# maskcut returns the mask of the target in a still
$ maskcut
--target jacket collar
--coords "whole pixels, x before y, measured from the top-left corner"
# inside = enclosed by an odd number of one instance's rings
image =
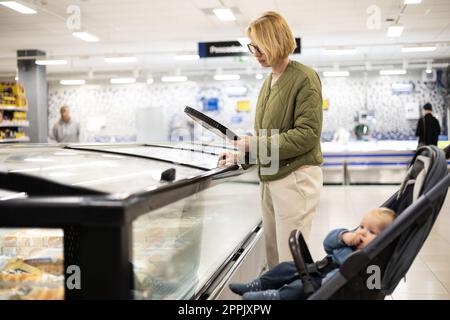
[[[290,83],[293,75],[293,66],[295,63],[294,61],[290,60],[285,70],[280,77],[275,83],[271,89],[273,91],[277,91],[283,88],[286,84]],[[271,84],[273,75],[271,72],[270,74],[268,83],[269,89]]]

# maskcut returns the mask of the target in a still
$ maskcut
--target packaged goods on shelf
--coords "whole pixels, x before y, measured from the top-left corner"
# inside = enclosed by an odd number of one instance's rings
[[[0,85],[0,142],[14,142],[19,140],[26,141],[26,136],[21,128],[29,125],[27,118],[27,112],[28,104],[23,86],[17,82],[2,82]]]
[[[24,88],[20,83],[16,82],[2,82],[0,85],[0,105],[8,105],[22,107],[27,106],[27,101]]]
[[[0,299],[22,299],[26,300],[39,299],[64,299],[64,271],[63,248],[63,232],[58,229],[0,229]]]
[[[62,273],[58,275],[47,273],[39,268],[31,265],[20,259],[0,256],[0,299],[10,299],[31,300],[40,299],[59,300],[64,299],[64,277]]]

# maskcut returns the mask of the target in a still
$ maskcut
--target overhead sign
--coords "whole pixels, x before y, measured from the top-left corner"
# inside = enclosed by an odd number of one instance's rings
[[[219,57],[241,56],[248,55],[249,53],[247,48],[242,46],[238,41],[224,41],[220,42],[202,42],[198,43],[198,50],[200,58]],[[293,53],[296,54],[301,54],[301,38],[295,38],[297,45],[297,47]]]
[[[222,42],[204,42],[198,44],[200,58],[215,57],[241,56],[247,54],[248,54],[248,49],[241,46],[241,44],[237,41],[226,41]]]

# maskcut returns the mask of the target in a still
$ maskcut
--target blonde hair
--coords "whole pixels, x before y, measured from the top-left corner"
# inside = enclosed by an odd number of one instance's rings
[[[386,220],[386,226],[393,221],[396,217],[396,213],[392,210],[386,207],[379,207],[381,208],[377,208],[370,211],[370,213],[375,215],[383,219],[384,220]]]
[[[281,15],[272,11],[262,13],[262,16],[250,23],[246,31],[247,35],[261,50],[267,56],[269,65],[274,65],[282,59],[288,57],[295,49],[297,47],[296,42],[291,30],[286,21]]]

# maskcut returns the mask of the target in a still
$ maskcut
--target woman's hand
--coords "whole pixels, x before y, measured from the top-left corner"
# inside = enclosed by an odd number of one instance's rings
[[[250,140],[250,136],[246,135],[244,135],[240,137],[240,139],[235,141],[234,143],[235,145],[240,151],[247,152],[249,151]]]
[[[221,152],[219,155],[218,167],[226,166],[228,164],[236,164],[238,159],[238,154],[234,152],[230,152],[228,151],[226,152]]]

